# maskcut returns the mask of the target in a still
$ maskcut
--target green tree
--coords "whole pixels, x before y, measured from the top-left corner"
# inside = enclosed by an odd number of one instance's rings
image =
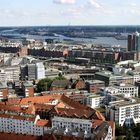
[[[52,82],[52,80],[48,78],[44,78],[46,79],[42,79],[38,82],[37,87],[37,92],[40,92],[49,90],[51,86]]]
[[[129,129],[126,133],[126,138],[125,136],[124,140],[134,140],[134,135],[131,129]]]
[[[127,127],[123,127],[118,125],[120,124],[116,124],[116,131],[115,129],[116,133],[116,136],[125,135],[126,135],[126,131],[127,132],[129,128]]]
[[[66,80],[66,79],[60,72],[57,78],[56,76],[53,80],[53,81],[56,80]]]
[[[123,137],[121,136],[119,136],[115,139],[118,140],[123,140]]]
[[[137,124],[137,126],[135,126],[132,128],[131,128],[133,132],[135,137],[136,137],[140,136],[140,124]]]

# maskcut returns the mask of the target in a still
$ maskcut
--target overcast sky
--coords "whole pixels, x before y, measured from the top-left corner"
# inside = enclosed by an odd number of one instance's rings
[[[0,26],[14,26],[43,25],[140,25],[140,0],[0,0]]]

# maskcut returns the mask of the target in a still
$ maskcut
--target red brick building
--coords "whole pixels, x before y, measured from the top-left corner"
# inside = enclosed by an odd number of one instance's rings
[[[76,80],[72,86],[72,88],[77,89],[85,89],[86,85],[85,86],[85,81],[83,79],[80,79]]]

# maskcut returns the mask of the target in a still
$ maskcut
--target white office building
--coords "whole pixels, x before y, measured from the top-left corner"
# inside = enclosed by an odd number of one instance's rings
[[[110,120],[114,121],[120,125],[121,126],[125,125],[123,124],[130,126],[128,125],[140,123],[140,102],[134,99],[127,99],[125,100],[116,101],[110,102],[110,103],[106,111],[106,114],[109,119],[110,117]]]
[[[38,62],[40,63],[36,63],[36,78],[37,80],[45,78],[45,68],[43,64],[43,62]]]
[[[107,94],[116,95],[120,95],[120,94],[127,98],[136,97],[138,97],[138,87],[131,84],[127,84],[121,83],[123,84],[110,86],[105,88],[104,90],[105,96]]]
[[[5,81],[3,82],[12,81],[18,81],[19,80],[20,72],[20,67],[18,66],[15,66],[11,67],[5,67],[0,69],[0,81]]]
[[[35,63],[27,64],[27,69],[28,75],[27,73],[28,77],[28,80],[36,80],[34,79],[39,80],[45,78],[45,68],[43,64],[43,62],[39,62]]]
[[[94,109],[94,108],[98,108],[102,106],[104,103],[105,96],[98,95],[94,94],[96,95],[91,95],[87,97],[87,105]]]

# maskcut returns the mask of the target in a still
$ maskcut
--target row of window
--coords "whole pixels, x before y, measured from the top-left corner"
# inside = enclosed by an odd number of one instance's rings
[[[74,125],[87,126],[90,126],[90,124],[81,124],[77,123],[65,122],[61,123],[63,122],[54,121],[56,122],[53,122],[53,124],[57,124],[60,125],[58,124],[63,125],[68,124],[71,125],[69,124]]]

